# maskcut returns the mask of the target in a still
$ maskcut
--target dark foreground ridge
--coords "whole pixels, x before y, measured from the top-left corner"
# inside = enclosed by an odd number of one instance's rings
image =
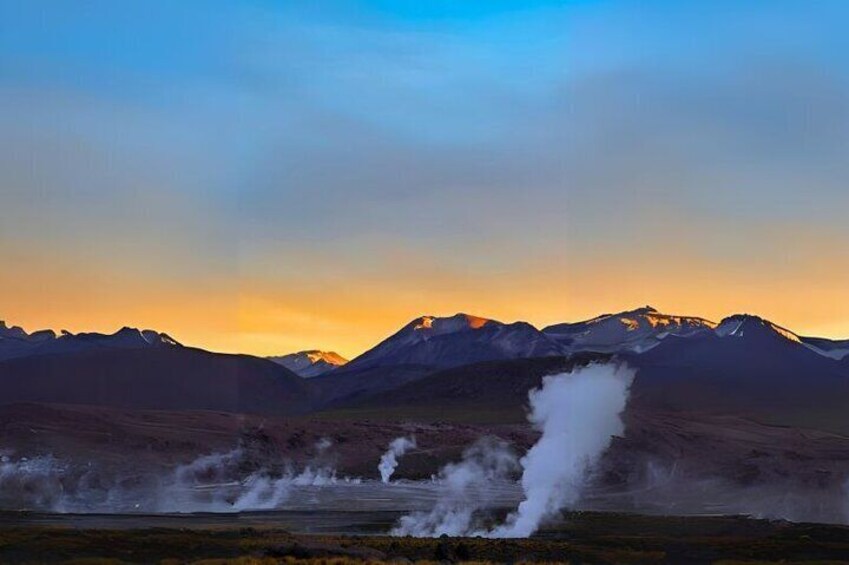
[[[434,539],[400,538],[383,535],[323,533],[319,534],[292,533],[321,523],[340,523],[337,514],[348,514],[345,528],[385,531],[396,517],[390,513],[298,513],[276,512],[223,517],[211,515],[197,515],[117,518],[67,516],[9,513],[0,513],[0,563],[214,563],[218,564],[335,563],[483,562],[504,563],[566,562],[571,563],[618,564],[849,563],[849,527],[764,521],[740,517],[650,517],[637,515],[600,513],[566,513],[560,523],[529,539],[438,538]]]

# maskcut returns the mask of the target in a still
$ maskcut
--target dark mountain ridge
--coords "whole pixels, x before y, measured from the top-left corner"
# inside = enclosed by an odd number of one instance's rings
[[[638,369],[631,401],[650,410],[693,411],[748,414],[791,422],[818,417],[831,427],[849,394],[849,357],[839,359],[833,353],[843,342],[805,338],[755,315],[733,315],[716,324],[701,318],[665,315],[648,307],[580,322],[550,326],[543,332],[524,322],[508,324],[465,314],[443,318],[421,316],[350,363],[306,380],[272,361],[244,355],[222,355],[181,346],[163,333],[125,328],[111,335],[92,333],[56,335],[51,332],[26,333],[21,329],[0,324],[0,351],[12,351],[23,342],[26,353],[0,359],[0,394],[5,402],[45,402],[162,409],[201,409],[284,414],[304,413],[314,410],[387,407],[403,411],[408,406],[447,405],[484,407],[523,406],[528,389],[538,384],[543,371],[556,372],[574,364],[613,359],[625,361]]]
[[[4,403],[27,402],[92,405],[136,409],[177,410],[207,410],[282,415],[306,412],[314,405],[312,393],[301,378],[271,361],[245,355],[218,354],[187,347],[143,347],[139,348],[97,348],[71,352],[24,356],[0,362],[0,397]]]
[[[58,335],[52,330],[40,330],[30,334],[18,326],[10,327],[0,320],[0,361],[14,358],[65,353],[75,353],[100,349],[136,349],[158,347],[181,347],[179,343],[165,333],[128,327],[124,327],[112,334],[107,334],[92,332],[74,334],[64,330]]]

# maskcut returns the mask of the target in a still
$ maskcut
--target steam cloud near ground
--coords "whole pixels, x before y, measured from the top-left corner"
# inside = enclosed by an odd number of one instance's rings
[[[520,468],[517,456],[507,443],[494,438],[485,437],[479,440],[465,451],[460,462],[447,464],[440,472],[436,480],[442,492],[433,508],[428,512],[415,512],[401,518],[398,525],[391,533],[398,536],[437,537],[442,535],[457,536],[465,535],[475,529],[477,513],[491,506],[494,484],[512,481]]]
[[[318,487],[360,481],[348,478],[338,479],[334,468],[320,460],[331,445],[328,440],[322,440],[316,445],[317,459],[298,471],[290,467],[278,468],[262,468],[246,471],[249,462],[243,447],[228,452],[205,455],[166,472],[138,477],[114,477],[93,467],[68,465],[50,456],[16,459],[7,454],[0,457],[0,508],[31,509],[58,512],[235,512],[249,510],[268,510],[278,508],[286,501],[294,488],[311,486]]]
[[[623,365],[597,364],[544,378],[542,387],[529,393],[530,409],[529,420],[543,435],[520,461],[524,499],[502,524],[488,530],[475,522],[476,514],[487,505],[480,487],[493,480],[505,480],[511,461],[502,446],[480,444],[465,453],[462,463],[447,465],[440,474],[446,488],[444,496],[429,513],[414,513],[402,518],[392,534],[426,537],[443,535],[479,535],[491,537],[526,537],[532,534],[544,520],[578,501],[590,470],[607,448],[613,436],[623,434],[624,426],[620,416],[626,405],[634,371]]]

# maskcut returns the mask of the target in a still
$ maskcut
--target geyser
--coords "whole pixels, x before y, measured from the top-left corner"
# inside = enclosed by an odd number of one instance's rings
[[[488,505],[482,486],[496,478],[505,478],[509,470],[509,458],[501,455],[506,452],[503,445],[477,445],[466,453],[461,463],[448,465],[439,474],[448,485],[448,491],[430,513],[416,513],[403,517],[392,533],[396,535],[430,536],[449,535],[476,535],[490,537],[526,537],[532,534],[544,520],[553,516],[562,508],[573,505],[578,501],[590,471],[609,445],[612,437],[623,433],[624,425],[620,416],[626,405],[635,371],[625,365],[595,364],[566,373],[544,377],[541,388],[529,392],[530,410],[528,420],[543,434],[521,460],[523,500],[501,525],[491,529],[482,529],[474,523],[474,514]]]
[[[589,471],[608,447],[613,436],[621,435],[624,431],[621,414],[625,407],[635,371],[625,365],[592,365],[567,373],[545,377],[541,388],[529,392],[530,408],[529,420],[543,435],[521,460],[523,471],[521,482],[525,497],[515,512],[509,515],[505,523],[488,533],[493,537],[527,537],[537,529],[542,521],[557,513],[562,507],[574,505],[578,500]]]
[[[396,468],[398,466],[399,460],[408,450],[416,447],[415,438],[397,437],[389,445],[388,449],[381,457],[378,467],[381,477],[382,483],[388,483]]]

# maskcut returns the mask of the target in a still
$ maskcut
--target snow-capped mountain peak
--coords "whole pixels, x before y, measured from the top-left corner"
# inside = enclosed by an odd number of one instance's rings
[[[322,351],[314,350],[306,352],[307,356],[311,362],[315,363],[322,361],[338,366],[347,363],[347,360],[337,353],[332,351]]]
[[[661,340],[670,335],[687,336],[695,333],[713,329],[717,324],[703,318],[663,314],[651,306],[636,309],[615,314],[605,314],[582,322],[557,324],[545,328],[543,332],[565,346],[571,351],[588,350],[604,352],[618,352],[622,351],[643,352],[657,345]]]
[[[8,327],[4,322],[0,322],[0,360],[52,353],[70,353],[94,349],[112,348],[125,349],[167,346],[180,346],[178,342],[166,334],[151,330],[141,330],[129,327],[125,327],[112,334],[107,334],[92,332],[75,334],[63,329],[59,336],[52,330],[40,330],[30,333],[17,326]]]
[[[282,356],[274,356],[268,358],[304,378],[312,378],[326,373],[345,364],[349,361],[334,351],[308,350]]]
[[[397,332],[352,361],[345,371],[390,365],[412,365],[445,368],[483,361],[561,355],[565,352],[557,343],[526,322],[517,322],[509,324],[478,316],[462,313],[444,317],[428,315],[416,318],[404,326]]]
[[[747,314],[736,314],[723,319],[715,329],[716,334],[722,337],[743,337],[748,334],[757,333],[767,335],[776,335],[795,343],[804,344],[800,337],[791,331],[786,329],[758,316]]]
[[[154,330],[147,329],[141,331],[142,338],[152,345],[157,344],[176,346],[181,344],[164,332],[158,332]]]

